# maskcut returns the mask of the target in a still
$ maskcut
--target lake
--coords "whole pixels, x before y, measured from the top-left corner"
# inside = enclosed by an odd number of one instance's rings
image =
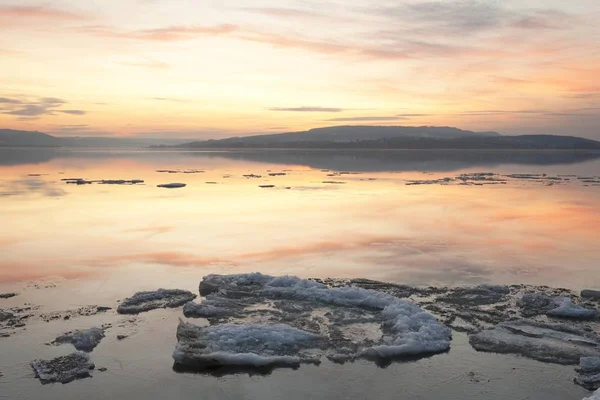
[[[0,301],[0,308],[32,306],[42,313],[93,305],[111,305],[137,291],[168,287],[196,291],[203,275],[250,272],[307,277],[363,278],[420,286],[451,286],[487,283],[545,285],[576,290],[600,287],[598,232],[600,225],[600,152],[459,151],[205,151],[58,149],[0,149],[0,292],[18,291],[17,297]],[[309,398],[364,398],[376,392],[378,398],[451,399],[490,398],[581,399],[587,392],[571,383],[574,368],[544,364],[513,356],[475,353],[464,334],[456,334],[451,352],[411,363],[394,363],[385,369],[363,362],[341,366],[330,363],[274,372],[268,376],[241,374],[222,377],[174,373],[171,355],[180,310],[161,310],[135,317],[130,321],[109,313],[48,322],[41,318],[33,318],[23,332],[0,340],[0,398],[92,398],[189,398],[204,397],[220,399]],[[110,323],[134,337],[121,341],[107,337],[93,354],[97,366],[106,366],[109,371],[68,385],[43,386],[34,380],[29,361],[68,353],[68,349],[44,345],[66,330],[87,327],[91,324]],[[137,184],[101,184],[99,180],[144,180]],[[184,188],[170,189],[156,187],[166,183],[185,183]],[[470,379],[474,370],[481,379]]]

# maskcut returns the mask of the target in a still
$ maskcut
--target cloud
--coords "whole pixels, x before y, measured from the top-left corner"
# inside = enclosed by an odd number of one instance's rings
[[[43,97],[32,101],[18,100],[7,98],[0,98],[0,103],[6,106],[1,112],[2,114],[18,116],[20,120],[30,120],[45,115],[55,115],[59,113],[75,115],[83,115],[87,113],[84,110],[70,109],[63,110],[59,108],[66,104],[66,101],[59,98],[49,97]]]
[[[152,60],[146,60],[146,61],[123,63],[121,64],[127,66],[139,67],[155,69],[167,69],[170,67],[169,64],[163,62]]]
[[[364,116],[362,117],[347,117],[328,119],[326,121],[344,122],[355,121],[390,121],[397,120],[408,119],[407,117],[395,116]]]
[[[267,8],[246,8],[243,10],[250,12],[256,13],[279,18],[281,17],[304,18],[329,18],[329,16],[315,12],[311,11],[297,9],[283,8]]]
[[[162,28],[138,30],[132,31],[121,31],[111,27],[103,26],[86,26],[77,28],[77,32],[103,37],[109,37],[123,39],[166,42],[190,40],[202,37],[215,36],[230,34],[238,28],[236,25],[226,24],[211,26],[174,26]]]
[[[0,105],[1,103],[16,104],[21,104],[21,101],[19,100],[2,97],[0,97]]]
[[[27,18],[45,19],[54,20],[82,20],[87,18],[85,16],[71,12],[44,6],[0,6],[0,18],[13,18],[21,20]]]
[[[474,116],[480,116],[499,115],[522,114],[543,114],[549,112],[548,110],[476,110],[474,111],[467,111],[459,113],[457,115]]]
[[[395,116],[402,117],[409,117],[407,118],[414,117],[431,116],[435,114],[421,113],[404,113],[402,114],[398,114]]]
[[[288,108],[284,107],[277,107],[269,108],[268,111],[287,112],[323,112],[328,113],[337,112],[341,112],[344,110],[340,108],[326,107],[311,107],[304,106],[300,107],[292,107]]]
[[[159,101],[178,102],[185,102],[185,100],[178,99],[174,98],[160,97],[150,97],[146,99]]]
[[[452,1],[432,1],[413,3],[392,7],[384,7],[377,10],[380,15],[393,18],[400,25],[408,25],[413,29],[424,31],[430,30],[433,34],[455,35],[474,34],[504,27],[529,30],[560,29],[568,27],[575,19],[572,15],[562,11],[550,9],[529,9],[517,10],[506,7],[499,1],[465,0]]]
[[[58,110],[57,112],[74,115],[85,115],[86,113],[86,111],[80,110]]]

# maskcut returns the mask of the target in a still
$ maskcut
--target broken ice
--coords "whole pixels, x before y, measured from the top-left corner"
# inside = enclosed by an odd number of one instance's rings
[[[439,353],[449,349],[451,336],[448,328],[440,324],[434,317],[411,302],[384,293],[357,287],[329,287],[321,283],[289,276],[275,277],[256,273],[233,275],[208,275],[200,282],[200,293],[207,297],[200,303],[189,303],[184,306],[185,316],[212,318],[215,322],[225,320],[236,324],[215,325],[207,328],[181,323],[178,338],[180,342],[174,354],[176,362],[191,367],[199,367],[206,364],[208,358],[217,364],[231,362],[233,355],[236,363],[251,365],[258,363],[269,363],[269,357],[296,357],[280,359],[274,363],[296,365],[303,360],[314,360],[323,355],[340,362],[353,360],[359,357],[374,359],[417,356]],[[228,347],[222,348],[218,339],[221,328],[234,337]],[[268,338],[262,332],[273,331],[282,347],[271,348],[269,344],[263,342]],[[238,356],[247,353],[254,354],[248,357]],[[253,346],[247,347],[247,341],[253,342]],[[311,357],[303,353],[309,349]],[[218,357],[207,356],[218,352]],[[238,343],[236,337],[245,338]]]
[[[197,296],[189,291],[177,289],[159,289],[155,291],[137,292],[131,297],[124,300],[117,309],[117,312],[121,314],[135,314],[161,308],[171,308],[178,307],[194,299]]]
[[[69,355],[55,358],[51,360],[34,360],[31,365],[35,372],[36,376],[43,384],[52,383],[68,383],[74,380],[89,377],[91,376],[91,372],[95,367],[88,354],[80,352],[76,352]]]

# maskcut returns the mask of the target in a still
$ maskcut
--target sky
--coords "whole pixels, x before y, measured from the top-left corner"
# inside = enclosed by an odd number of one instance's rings
[[[205,139],[302,130],[333,125],[432,125],[511,134],[565,134],[600,139],[600,0],[376,0],[87,0],[0,0],[0,128],[37,130],[60,136],[125,136]]]

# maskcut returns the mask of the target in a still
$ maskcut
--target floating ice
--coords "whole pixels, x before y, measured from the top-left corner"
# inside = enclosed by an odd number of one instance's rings
[[[137,292],[130,298],[125,299],[117,308],[117,312],[121,314],[135,314],[160,308],[175,308],[193,300],[197,296],[189,291],[177,289],[159,289],[155,291]]]
[[[595,390],[600,388],[600,357],[582,357],[580,360],[579,367],[575,370],[578,372],[578,376],[575,378],[575,382],[580,385],[590,390]]]
[[[10,319],[14,317],[14,314],[10,312],[5,312],[7,311],[0,310],[0,322]]]
[[[55,358],[51,360],[34,360],[31,365],[35,372],[36,376],[43,384],[52,383],[68,383],[74,380],[92,376],[90,372],[95,366],[88,354],[80,352],[76,352],[69,355]]]
[[[595,318],[599,313],[595,310],[591,309],[587,309],[579,306],[575,306],[570,298],[564,297],[556,299],[555,303],[559,306],[547,312],[548,317],[549,316],[566,318],[581,319],[591,319]]]
[[[600,373],[600,357],[581,357],[578,369],[579,372],[588,373]]]
[[[82,351],[91,352],[100,342],[105,336],[103,328],[91,328],[86,330],[77,330],[60,336],[55,339],[54,344],[64,344],[68,343],[73,344],[76,349]]]
[[[161,184],[157,185],[157,187],[162,188],[174,189],[175,188],[181,188],[186,187],[186,184],[184,183],[168,183],[166,184]]]
[[[600,389],[599,389],[590,397],[585,398],[582,400],[600,400]]]
[[[527,317],[542,314],[544,314],[552,309],[556,306],[555,302],[555,298],[544,293],[539,293],[526,293],[522,295],[522,297],[517,300],[517,304],[521,309],[523,316]]]
[[[600,357],[600,338],[595,334],[567,324],[547,324],[526,320],[519,321],[504,322],[492,329],[486,330],[470,336],[469,341],[476,350],[493,352],[518,354],[541,361],[562,364],[577,364],[581,357]]]
[[[582,290],[581,293],[581,297],[588,298],[596,299],[600,299],[600,290],[592,290],[588,289],[586,290]]]
[[[301,357],[298,352],[318,346],[320,336],[281,324],[270,325],[258,324],[225,324],[207,327],[201,327],[180,321],[177,331],[177,338],[179,342],[173,354],[173,358],[177,364],[191,368],[207,368],[219,366],[283,367],[296,367],[302,362],[311,362],[310,357]]]
[[[200,303],[187,303],[184,308],[185,315],[205,318],[223,317],[236,318],[255,328],[260,325],[249,324],[246,317],[268,322],[259,326],[271,327],[284,322],[322,336],[329,359],[348,361],[358,357],[375,358],[384,358],[414,356],[438,353],[449,349],[451,336],[450,330],[439,323],[433,316],[407,300],[403,300],[389,294],[357,287],[329,287],[321,283],[290,276],[276,277],[255,273],[232,275],[208,275],[200,282],[200,294],[208,296]],[[358,337],[345,332],[354,323],[373,325],[380,333]]]

